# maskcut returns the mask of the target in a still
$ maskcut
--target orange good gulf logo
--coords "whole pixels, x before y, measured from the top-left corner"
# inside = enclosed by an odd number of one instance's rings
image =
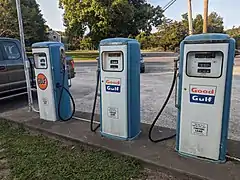
[[[45,75],[41,73],[37,75],[37,82],[38,86],[41,90],[45,90],[48,86],[48,81]]]

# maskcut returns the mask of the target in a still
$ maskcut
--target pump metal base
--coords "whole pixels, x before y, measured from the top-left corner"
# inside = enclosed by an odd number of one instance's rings
[[[203,161],[205,161],[218,164],[224,164],[226,162],[226,158],[223,160],[217,160],[209,159],[204,157],[196,156],[186,153],[185,153],[178,151],[175,147],[175,149],[180,156],[183,157],[191,158],[196,159]]]

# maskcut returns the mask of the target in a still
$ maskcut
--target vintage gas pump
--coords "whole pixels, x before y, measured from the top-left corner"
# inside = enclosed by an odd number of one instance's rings
[[[41,43],[36,43],[32,45],[32,51],[34,58],[35,73],[36,79],[38,99],[39,108],[40,114],[40,118],[46,120],[52,121],[63,120],[67,120],[71,119],[75,111],[75,107],[73,99],[69,91],[68,78],[68,74],[66,68],[65,52],[63,44],[58,42],[39,42]],[[73,110],[71,107],[70,97],[73,104]]]
[[[178,112],[177,135],[176,150],[183,155],[201,158],[224,163],[226,154],[226,142],[228,135],[229,114],[231,98],[232,78],[232,74],[234,61],[235,47],[235,40],[224,34],[202,34],[187,37],[181,42],[180,51],[179,83],[178,90]]]
[[[100,71],[99,75],[100,83],[100,122],[101,134],[104,136],[117,139],[122,139],[127,140],[132,139],[138,136],[140,132],[140,45],[137,41],[133,39],[121,38],[111,38],[100,41]],[[96,131],[98,127],[94,129],[91,128],[92,131]]]

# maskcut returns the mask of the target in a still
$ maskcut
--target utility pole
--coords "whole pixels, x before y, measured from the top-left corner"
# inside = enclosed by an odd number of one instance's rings
[[[204,0],[204,11],[203,26],[203,33],[207,33],[208,23],[208,4],[209,0]]]
[[[28,97],[28,101],[29,111],[32,111],[32,107],[33,103],[32,95],[30,82],[29,67],[29,63],[27,59],[26,51],[25,46],[24,32],[23,28],[22,15],[21,11],[20,0],[16,0],[16,4],[17,12],[18,17],[19,29],[21,44],[21,52],[23,59],[25,75],[26,79],[27,89]]]
[[[192,15],[192,9],[191,0],[188,0],[188,15],[189,29],[189,35],[192,35],[193,34],[193,30]]]

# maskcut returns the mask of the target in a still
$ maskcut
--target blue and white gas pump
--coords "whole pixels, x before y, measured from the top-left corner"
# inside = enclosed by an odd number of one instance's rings
[[[39,42],[41,43],[36,43],[32,45],[32,51],[34,58],[35,73],[36,79],[38,99],[39,108],[40,114],[40,118],[46,120],[52,121],[63,120],[67,120],[71,119],[75,111],[75,107],[73,99],[69,91],[68,78],[68,74],[66,64],[64,45],[58,42]],[[70,97],[73,104],[73,110],[71,104]]]
[[[133,39],[123,38],[110,38],[101,41],[99,49],[100,53],[100,74],[99,72],[100,78],[100,126],[102,135],[111,138],[129,140],[137,137],[140,133],[140,45],[137,41]],[[91,131],[96,131],[96,127],[94,130],[91,126]]]
[[[177,135],[176,150],[182,155],[183,155],[206,159],[218,162],[224,162],[226,154],[226,143],[228,135],[229,115],[231,99],[232,77],[235,49],[235,40],[224,34],[202,34],[187,37],[181,42],[180,51],[179,83],[178,90],[178,112]]]

